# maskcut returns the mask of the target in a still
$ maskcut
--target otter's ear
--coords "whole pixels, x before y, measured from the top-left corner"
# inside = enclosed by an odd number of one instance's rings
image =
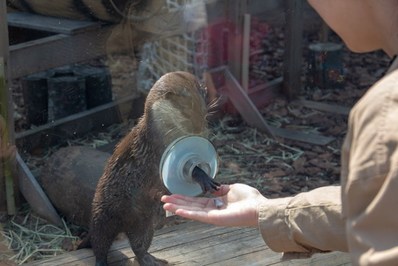
[[[178,101],[181,101],[177,99],[182,96],[179,94],[177,94],[173,91],[168,91],[164,93],[162,97],[165,100],[172,102],[173,104]]]
[[[191,97],[192,95],[188,89],[182,88],[175,88],[172,90],[168,90],[164,95],[165,98],[168,99],[178,97]]]
[[[169,90],[164,90],[163,92],[162,90],[161,97],[159,98],[169,99],[174,97],[175,95],[175,93],[173,91]]]

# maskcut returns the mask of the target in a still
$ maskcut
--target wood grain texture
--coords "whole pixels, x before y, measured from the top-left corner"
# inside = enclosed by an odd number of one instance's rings
[[[349,258],[347,254],[339,252],[320,254],[315,255],[311,258],[299,259],[292,257],[287,260],[282,260],[282,253],[277,253],[272,251],[266,246],[257,229],[253,228],[232,228],[220,227],[194,222],[188,222],[161,229],[156,232],[150,251],[156,257],[168,260],[171,265],[223,265],[227,266],[256,265],[350,265]],[[94,265],[95,260],[90,248],[80,250],[57,256],[51,259],[35,262],[29,265],[40,265],[47,266],[66,265],[83,266]],[[110,265],[134,265],[134,255],[129,246],[127,240],[120,240],[115,241],[108,255],[108,261]]]

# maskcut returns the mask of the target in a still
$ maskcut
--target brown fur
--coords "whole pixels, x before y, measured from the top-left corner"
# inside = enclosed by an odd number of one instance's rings
[[[153,221],[160,205],[160,196],[167,192],[159,176],[159,167],[161,156],[168,145],[178,137],[189,135],[199,135],[207,138],[207,125],[206,118],[207,110],[202,88],[193,75],[183,72],[174,72],[165,75],[156,82],[147,97],[144,112],[138,123],[132,130],[117,146],[105,169],[104,173],[98,183],[92,206],[92,216],[89,237],[98,265],[106,265],[106,257],[111,244],[118,233],[124,232],[128,236],[131,247],[141,265],[161,265],[166,262],[156,259],[147,252],[152,240],[154,231]]]

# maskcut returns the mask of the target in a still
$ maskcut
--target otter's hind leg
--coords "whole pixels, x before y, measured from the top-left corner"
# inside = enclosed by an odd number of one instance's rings
[[[167,265],[167,261],[158,259],[151,255],[148,251],[152,241],[154,233],[154,230],[152,222],[148,223],[147,221],[139,224],[143,226],[131,227],[135,229],[126,233],[129,240],[130,245],[140,265],[141,266],[154,266]]]
[[[96,260],[96,266],[107,266],[107,255],[110,248],[114,240],[119,232],[119,225],[115,223],[115,220],[110,219],[107,215],[103,214],[105,215],[97,216],[92,224],[91,231],[91,237],[90,241]]]

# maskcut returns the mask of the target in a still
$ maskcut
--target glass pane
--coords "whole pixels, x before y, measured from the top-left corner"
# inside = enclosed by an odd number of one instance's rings
[[[322,186],[340,184],[340,149],[346,133],[349,110],[386,71],[390,63],[389,57],[380,51],[357,55],[350,51],[336,33],[326,26],[306,1],[266,1],[122,0],[96,1],[5,0],[0,5],[0,160],[0,233],[4,232],[10,251],[3,260],[17,263],[37,261],[76,249],[90,226],[94,193],[115,217],[109,224],[109,229],[125,217],[148,216],[147,224],[154,224],[155,229],[182,223],[178,218],[169,218],[165,223],[163,210],[158,206],[159,196],[169,192],[162,182],[170,173],[182,176],[176,183],[183,188],[197,186],[192,191],[207,192],[221,184],[243,183],[253,186],[268,198],[290,196]],[[180,144],[193,136],[188,148]],[[104,178],[103,187],[97,187],[99,178]],[[132,212],[129,207],[135,204],[140,206]],[[102,202],[108,196],[116,202]]]

